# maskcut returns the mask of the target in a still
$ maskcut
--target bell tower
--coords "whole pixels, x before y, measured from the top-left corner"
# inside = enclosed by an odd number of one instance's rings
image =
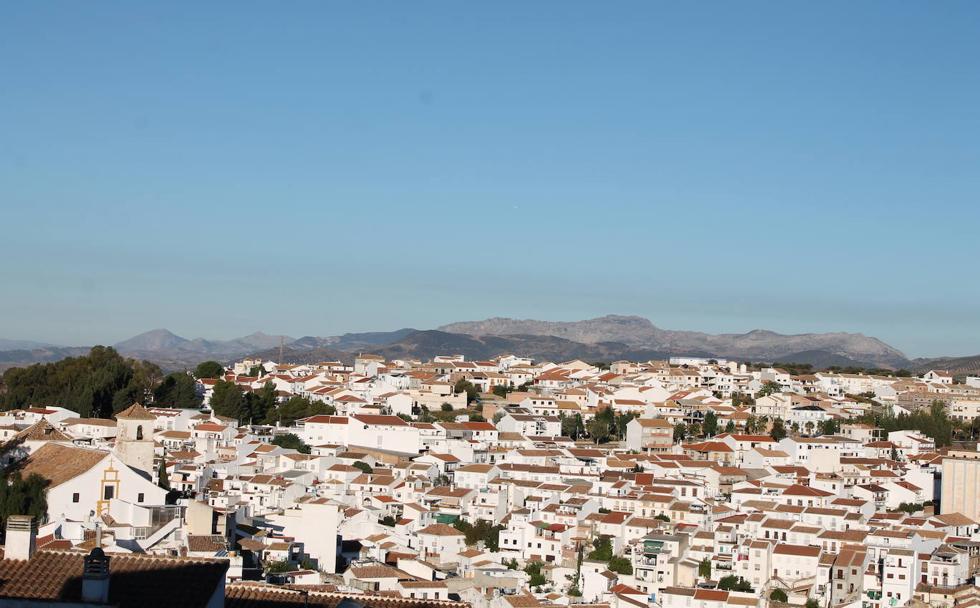
[[[134,404],[116,415],[117,425],[117,435],[115,443],[115,450],[120,459],[126,464],[152,480],[154,454],[153,431],[155,417],[139,403]]]

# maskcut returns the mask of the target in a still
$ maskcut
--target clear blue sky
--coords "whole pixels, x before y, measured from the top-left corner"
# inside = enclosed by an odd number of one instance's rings
[[[980,353],[980,2],[671,3],[563,2],[326,2],[256,3],[8,2],[0,6],[0,336],[75,344],[116,341],[156,326],[184,335],[226,338],[259,330],[297,335],[420,327],[495,315],[570,320],[610,313],[640,314],[667,328],[736,332],[759,328],[788,332],[844,330],[878,336],[913,356]]]

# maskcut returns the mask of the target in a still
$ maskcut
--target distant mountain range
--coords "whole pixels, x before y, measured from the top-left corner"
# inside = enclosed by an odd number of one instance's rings
[[[660,329],[647,319],[635,316],[612,315],[575,322],[556,322],[500,318],[454,323],[430,331],[405,328],[388,332],[365,332],[326,337],[306,336],[298,339],[260,333],[230,340],[185,339],[165,329],[152,330],[113,345],[124,355],[156,362],[166,369],[183,369],[209,359],[227,362],[249,356],[277,361],[283,344],[283,361],[299,363],[333,360],[351,361],[358,353],[374,353],[390,358],[428,359],[438,354],[463,354],[469,359],[486,359],[506,352],[551,361],[575,359],[595,361],[663,359],[672,356],[700,356],[759,362],[810,363],[816,370],[832,366],[903,368],[919,371],[935,367],[959,373],[980,372],[980,356],[943,359],[909,359],[901,352],[878,339],[854,333],[818,333],[787,335],[759,329],[741,334],[718,334]],[[87,349],[50,346],[38,343],[0,340],[0,368],[52,360],[84,353]],[[23,347],[5,349],[5,345]]]
[[[48,348],[55,346],[53,345],[39,342],[24,340],[0,339],[0,351],[29,350]]]
[[[647,319],[636,316],[610,315],[594,319],[574,322],[550,322],[496,318],[481,321],[456,323],[440,327],[442,331],[480,336],[543,335],[559,337],[585,344],[594,344],[604,342],[618,342],[634,347],[675,354],[706,355],[756,361],[787,361],[787,357],[797,357],[801,353],[811,353],[810,356],[837,357],[886,367],[903,365],[909,361],[902,352],[877,339],[860,334],[836,333],[786,335],[764,330],[755,330],[742,334],[721,334],[715,335],[689,331],[664,330],[654,325]]]
[[[223,341],[198,338],[191,340],[179,336],[165,329],[154,329],[114,345],[119,352],[132,356],[152,355],[158,353],[198,355],[211,358],[234,357],[279,345],[281,341],[287,343],[295,342],[294,338],[286,336],[274,336],[258,332],[239,338]]]

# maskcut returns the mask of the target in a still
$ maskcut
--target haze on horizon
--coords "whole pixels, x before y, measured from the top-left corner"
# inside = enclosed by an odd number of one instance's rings
[[[0,337],[76,345],[116,342],[161,326],[182,336],[226,339],[260,331],[298,336],[418,328],[496,316],[575,321],[609,314],[640,314],[662,328],[738,334],[758,327],[785,333],[847,331],[876,336],[912,357],[980,354],[980,171],[980,5],[966,1],[935,4],[854,3],[661,5],[649,3],[501,2],[478,6],[446,2],[354,4],[302,2],[280,7],[238,4],[8,3],[0,7],[0,286]]]

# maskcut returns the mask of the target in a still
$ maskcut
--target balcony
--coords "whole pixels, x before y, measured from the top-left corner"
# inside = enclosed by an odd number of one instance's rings
[[[644,541],[643,550],[644,555],[657,555],[663,551],[664,547],[664,543],[661,541]]]

